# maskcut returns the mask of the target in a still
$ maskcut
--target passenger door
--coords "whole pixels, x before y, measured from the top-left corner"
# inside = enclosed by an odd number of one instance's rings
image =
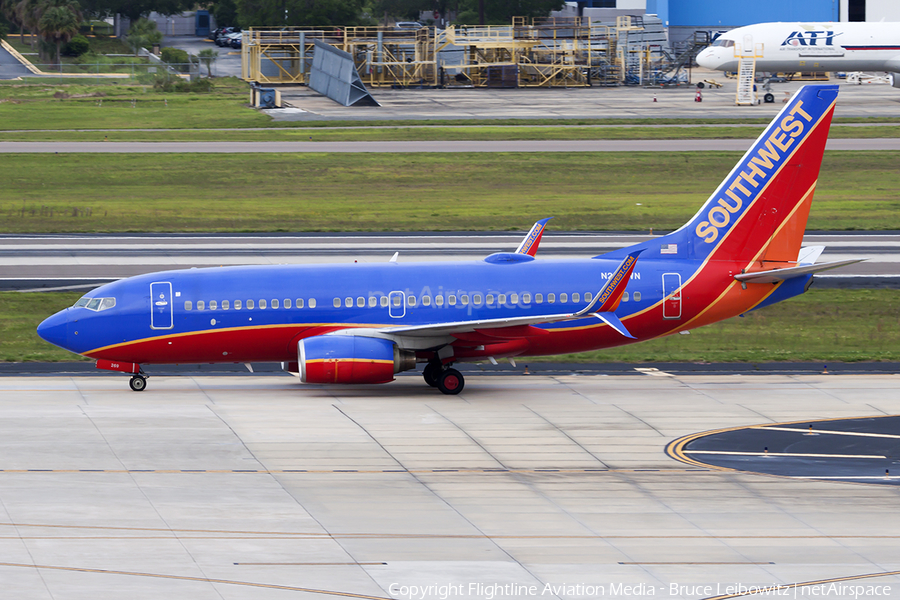
[[[172,286],[170,282],[152,282],[150,288],[151,329],[169,329],[173,328]]]

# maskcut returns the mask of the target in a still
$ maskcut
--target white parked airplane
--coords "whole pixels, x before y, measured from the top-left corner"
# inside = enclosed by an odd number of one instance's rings
[[[874,22],[840,22],[826,23],[772,22],[739,27],[723,34],[710,46],[698,54],[696,63],[706,68],[725,71],[737,71],[739,56],[756,56],[756,70],[770,72],[794,72],[871,71],[891,73],[893,87],[900,87],[900,23]]]

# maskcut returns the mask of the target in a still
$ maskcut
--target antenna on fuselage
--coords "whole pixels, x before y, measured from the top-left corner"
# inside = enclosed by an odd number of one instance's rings
[[[391,259],[388,261],[391,263],[396,263],[398,262],[399,252],[395,252]]]

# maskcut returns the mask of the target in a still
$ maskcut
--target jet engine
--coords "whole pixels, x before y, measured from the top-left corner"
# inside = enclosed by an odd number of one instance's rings
[[[415,368],[416,362],[415,352],[401,349],[392,341],[385,339],[359,336],[337,335],[323,335],[302,339],[298,345],[298,359],[301,382],[309,383],[372,384],[392,381],[396,373]]]

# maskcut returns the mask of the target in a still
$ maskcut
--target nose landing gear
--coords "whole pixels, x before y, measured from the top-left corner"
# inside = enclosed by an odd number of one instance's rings
[[[142,374],[135,374],[130,380],[129,384],[131,389],[136,392],[143,391],[146,387],[146,377]]]

